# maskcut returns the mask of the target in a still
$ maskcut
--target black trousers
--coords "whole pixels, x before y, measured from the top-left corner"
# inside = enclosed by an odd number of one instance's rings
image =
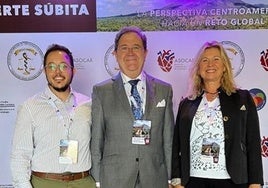
[[[248,184],[234,184],[231,179],[212,179],[202,178],[190,177],[190,179],[188,183],[185,187],[186,188],[247,188],[248,186]]]

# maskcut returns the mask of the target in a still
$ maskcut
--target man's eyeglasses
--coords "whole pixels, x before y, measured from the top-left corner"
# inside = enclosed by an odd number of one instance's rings
[[[142,47],[138,45],[134,45],[133,47],[129,47],[125,45],[121,45],[123,46],[119,46],[118,49],[120,51],[124,53],[131,52],[129,51],[134,52],[140,52],[144,49]]]
[[[52,72],[54,72],[59,68],[60,71],[63,72],[64,72],[73,68],[73,67],[65,63],[61,63],[57,65],[58,64],[51,63],[47,65],[46,64],[45,68]]]

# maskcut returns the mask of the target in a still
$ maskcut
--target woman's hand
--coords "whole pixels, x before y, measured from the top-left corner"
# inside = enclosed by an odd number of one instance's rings
[[[175,185],[177,186],[173,186],[173,188],[184,188],[184,186],[180,185]]]
[[[261,188],[261,185],[259,184],[251,184],[250,183],[249,188]]]

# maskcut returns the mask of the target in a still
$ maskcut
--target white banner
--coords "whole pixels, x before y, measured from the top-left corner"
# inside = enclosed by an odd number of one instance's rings
[[[0,187],[11,187],[11,176],[9,163],[10,157],[11,146],[17,107],[27,98],[38,92],[43,90],[46,84],[46,79],[41,69],[40,50],[44,53],[49,45],[53,43],[64,45],[72,50],[75,60],[75,66],[78,70],[73,81],[73,88],[89,96],[91,95],[93,85],[106,79],[117,73],[118,68],[112,53],[112,46],[114,41],[115,33],[111,32],[106,33],[99,32],[97,33],[69,33],[1,34],[0,39],[1,43],[0,48],[0,128],[0,147],[1,151],[0,156]],[[185,94],[187,87],[187,77],[188,73],[187,69],[198,50],[204,42],[214,40],[221,41],[227,49],[232,61],[237,83],[243,88],[251,90],[258,108],[261,126],[261,138],[262,140],[265,187],[268,187],[268,127],[266,122],[268,122],[266,99],[268,73],[265,69],[266,57],[268,46],[267,30],[237,30],[229,31],[183,31],[179,32],[175,31],[163,32],[146,32],[148,40],[148,47],[149,51],[145,66],[146,71],[154,76],[172,84],[174,92],[174,113],[177,113],[178,104],[181,98]],[[28,56],[23,55],[26,49],[27,51]]]

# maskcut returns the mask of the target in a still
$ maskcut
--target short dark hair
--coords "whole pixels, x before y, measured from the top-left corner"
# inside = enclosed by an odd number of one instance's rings
[[[124,35],[126,33],[133,32],[140,36],[141,39],[143,44],[144,50],[147,50],[147,40],[146,36],[139,27],[133,26],[126,26],[128,27],[123,27],[116,35],[114,43],[114,50],[117,51],[119,41],[123,34]]]
[[[74,67],[74,63],[73,56],[71,52],[67,47],[57,44],[53,44],[49,46],[44,56],[44,59],[43,64],[45,68],[45,62],[46,64],[47,57],[49,54],[50,53],[54,51],[62,51],[66,53],[69,57],[70,59],[70,63],[72,67]]]

